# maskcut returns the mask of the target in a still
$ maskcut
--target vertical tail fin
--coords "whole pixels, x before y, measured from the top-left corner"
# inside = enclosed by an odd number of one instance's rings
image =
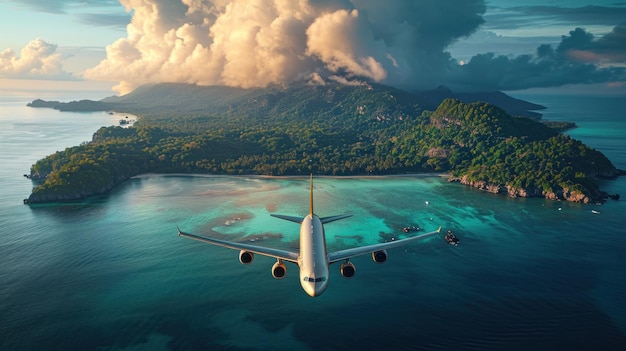
[[[313,181],[312,174],[311,172],[310,179],[310,213],[311,217],[312,217],[314,213],[313,206]]]

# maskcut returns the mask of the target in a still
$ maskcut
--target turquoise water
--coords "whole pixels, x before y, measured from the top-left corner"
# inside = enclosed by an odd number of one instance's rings
[[[11,96],[0,99],[0,183],[4,192],[0,205],[0,350],[347,350],[380,348],[401,350],[440,349],[616,349],[626,348],[626,265],[623,215],[626,211],[624,199],[591,206],[534,199],[510,199],[469,189],[434,176],[367,178],[315,178],[315,211],[322,216],[351,213],[354,217],[326,225],[328,248],[334,250],[402,236],[401,227],[414,223],[432,231],[440,225],[455,231],[461,240],[460,247],[451,247],[439,236],[390,251],[388,263],[378,266],[367,255],[354,259],[358,274],[350,281],[340,276],[338,266],[332,266],[329,289],[315,300],[301,291],[296,267],[289,264],[285,280],[274,280],[271,275],[272,258],[257,257],[251,266],[239,265],[237,252],[177,237],[176,226],[190,232],[290,249],[297,243],[298,225],[271,217],[268,213],[301,214],[308,213],[308,178],[277,178],[147,175],[128,181],[108,195],[78,203],[29,206],[21,204],[33,185],[22,176],[34,161],[52,152],[88,140],[98,127],[117,123],[117,118],[101,113],[81,114],[29,109],[23,105],[34,97]],[[606,135],[581,109],[594,103],[589,101],[574,110],[580,128],[568,133],[599,149],[610,148],[613,163],[626,169],[623,108],[602,117],[614,133]],[[603,189],[626,196],[626,177],[603,183]],[[536,101],[556,110],[568,112],[555,96]]]

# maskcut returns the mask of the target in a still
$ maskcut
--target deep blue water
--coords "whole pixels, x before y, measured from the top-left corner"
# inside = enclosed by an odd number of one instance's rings
[[[350,212],[356,216],[326,225],[329,249],[333,250],[402,235],[400,227],[413,223],[434,231],[439,225],[455,231],[462,241],[459,247],[450,247],[440,236],[391,251],[387,264],[377,265],[367,255],[353,260],[358,272],[350,281],[340,276],[338,266],[332,266],[329,289],[320,297],[312,299],[300,289],[296,266],[288,266],[287,277],[279,282],[271,277],[272,258],[257,257],[251,266],[239,265],[237,252],[177,237],[175,228],[236,240],[254,239],[263,244],[287,248],[297,241],[298,225],[270,217],[268,213],[303,214],[308,211],[308,178],[145,176],[127,182],[107,195],[79,203],[25,206],[21,200],[29,195],[32,183],[22,177],[34,161],[57,150],[88,140],[99,126],[115,124],[118,118],[101,113],[79,114],[24,107],[25,103],[41,95],[17,95],[0,97],[0,182],[3,193],[0,203],[0,350],[341,350],[380,349],[417,350],[426,349],[521,350],[626,349],[626,259],[625,200],[610,201],[601,206],[573,204],[535,199],[510,199],[447,183],[438,177],[362,178],[316,178],[315,183],[315,210],[322,216]],[[626,169],[626,132],[625,99],[553,95],[523,97],[549,107],[544,118],[577,121],[579,128],[567,133],[606,153],[618,167]],[[602,182],[604,190],[626,196],[626,178]]]

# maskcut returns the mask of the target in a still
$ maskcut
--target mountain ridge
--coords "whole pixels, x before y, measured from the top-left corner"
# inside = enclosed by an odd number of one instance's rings
[[[85,100],[67,102],[36,100],[27,105],[31,107],[47,107],[65,111],[101,111],[112,110],[131,113],[138,112],[151,113],[177,110],[181,112],[216,113],[224,113],[233,104],[241,104],[247,101],[260,100],[268,96],[278,94],[291,94],[294,90],[309,89],[334,89],[338,87],[350,87],[340,84],[316,85],[296,84],[288,86],[275,85],[264,88],[257,88],[247,89],[223,86],[202,86],[180,83],[156,83],[142,86],[125,95],[107,97],[99,101]],[[536,111],[546,107],[526,101],[514,98],[500,91],[495,91],[468,93],[456,93],[446,87],[440,87],[432,90],[413,93],[383,85],[364,83],[353,89],[368,89],[387,92],[396,96],[401,96],[404,101],[409,101],[425,110],[433,110],[444,100],[448,98],[455,98],[465,102],[485,102],[499,106],[513,116],[521,116],[537,119],[541,119],[541,114]]]

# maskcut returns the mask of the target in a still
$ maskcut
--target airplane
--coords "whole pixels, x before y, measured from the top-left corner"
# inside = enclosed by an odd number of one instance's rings
[[[324,224],[351,217],[351,214],[347,214],[324,217],[320,217],[313,212],[313,178],[311,174],[310,183],[310,211],[308,215],[301,217],[276,214],[270,214],[271,216],[300,224],[300,247],[298,251],[290,251],[243,243],[232,242],[183,232],[177,227],[179,236],[185,237],[199,241],[240,251],[239,258],[241,263],[247,265],[253,262],[255,254],[276,258],[277,262],[272,266],[272,276],[277,279],[283,279],[286,275],[286,266],[283,262],[290,262],[299,265],[301,288],[312,297],[320,296],[327,289],[329,281],[329,266],[334,263],[343,261],[340,267],[340,274],[348,279],[356,274],[356,267],[349,259],[358,255],[371,254],[373,261],[377,263],[384,263],[387,259],[387,250],[399,246],[440,233],[441,227],[434,231],[413,237],[332,252],[328,252],[326,242]]]

